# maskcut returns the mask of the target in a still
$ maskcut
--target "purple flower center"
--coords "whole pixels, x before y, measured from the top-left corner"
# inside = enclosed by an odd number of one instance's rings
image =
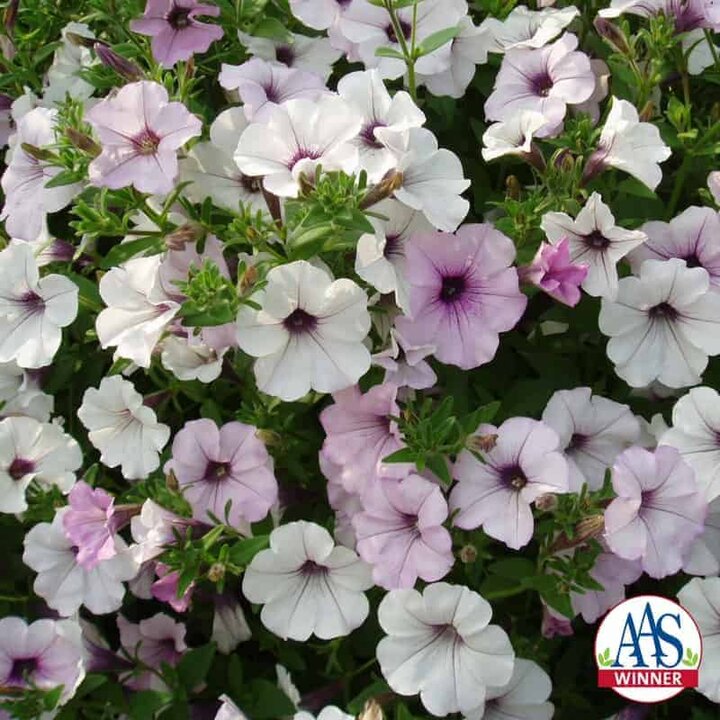
[[[45,303],[42,297],[33,291],[29,290],[20,297],[20,302],[25,306],[28,311],[33,313],[42,312],[45,307]]]
[[[684,33],[705,26],[706,19],[702,9],[703,2],[696,2],[685,0],[671,0],[667,9],[670,14],[674,15],[675,25],[675,29],[677,33]]]
[[[693,268],[702,267],[702,264],[700,260],[694,252],[683,258],[685,261],[688,268]]]
[[[574,433],[571,437],[570,441],[567,448],[569,450],[576,450],[580,449],[584,447],[588,440],[588,436],[578,433]]]
[[[287,164],[288,169],[292,170],[294,167],[300,160],[307,159],[315,160],[322,156],[322,152],[318,150],[299,147],[288,161]]]
[[[591,233],[584,236],[584,240],[587,246],[596,250],[605,250],[610,244],[610,242],[600,231],[596,230]]]
[[[512,466],[507,466],[500,471],[500,476],[503,483],[507,485],[512,489],[518,491],[525,487],[528,481],[526,476],[522,469],[519,465],[514,465]]]
[[[256,176],[249,176],[239,173],[238,177],[238,181],[245,191],[251,194],[261,193],[262,189],[262,177]]]
[[[374,132],[377,127],[385,127],[385,124],[377,120],[373,120],[362,128],[359,134],[359,136],[364,144],[369,147],[377,149],[380,149],[384,147],[375,137]]]
[[[295,58],[295,54],[293,50],[290,46],[285,45],[281,45],[276,48],[276,60],[281,63],[287,66],[291,66]]]
[[[337,4],[341,7],[346,7],[353,1],[351,0],[335,0],[336,4]]]
[[[173,3],[173,6],[165,16],[166,20],[174,30],[182,30],[190,26],[192,21],[190,15],[192,11],[188,8],[183,8]]]
[[[404,244],[400,234],[390,234],[386,236],[386,241],[383,253],[384,257],[389,260],[394,257],[404,257]]]
[[[225,462],[209,461],[206,468],[203,480],[210,482],[221,482],[226,479],[230,472],[230,463]]]
[[[311,560],[308,560],[301,566],[300,571],[303,575],[316,576],[323,576],[327,574],[327,567],[318,564]]]
[[[138,155],[147,156],[156,154],[158,147],[160,143],[160,139],[154,131],[146,127],[142,132],[132,139],[132,143]]]
[[[554,83],[548,72],[546,70],[532,78],[532,87],[535,93],[539,96],[546,97],[553,87]]]
[[[270,85],[263,88],[265,92],[267,100],[272,103],[279,103],[281,99],[278,89],[271,81]]]
[[[300,308],[297,308],[283,320],[283,326],[287,329],[290,334],[295,335],[303,334],[313,331],[317,325],[317,318]]]
[[[678,319],[679,314],[677,310],[667,302],[663,302],[651,308],[648,311],[649,317],[654,320],[659,319],[665,319],[671,321]]]
[[[462,298],[467,286],[466,277],[463,273],[462,275],[443,276],[442,283],[439,295],[441,301],[445,303],[454,303],[459,302]]]
[[[412,28],[410,23],[402,19],[399,19],[399,24],[405,40],[411,40]],[[385,28],[385,32],[388,39],[391,43],[398,43],[398,38],[392,24],[388,24]]]
[[[7,471],[10,476],[16,481],[18,481],[28,474],[33,472],[35,468],[35,463],[30,460],[17,457],[14,458]]]
[[[38,660],[35,656],[28,658],[14,658],[10,674],[7,679],[7,685],[16,685],[27,686],[27,682],[26,678],[31,677],[38,667]]]

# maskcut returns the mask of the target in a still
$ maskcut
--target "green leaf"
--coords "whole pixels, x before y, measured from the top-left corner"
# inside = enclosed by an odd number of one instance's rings
[[[120,264],[148,250],[153,251],[148,254],[156,254],[162,251],[162,239],[158,236],[150,236],[135,239],[115,245],[101,261],[100,267],[107,270]]]
[[[136,720],[153,720],[156,713],[170,702],[171,696],[167,693],[146,690],[133,693],[129,702],[129,716]]]
[[[627,178],[618,185],[618,192],[645,199],[657,200],[658,196],[644,184],[635,178]]]
[[[361,712],[366,701],[369,699],[387,692],[391,689],[384,680],[377,680],[365,688],[348,703],[347,709],[352,715],[356,715]]]
[[[460,30],[458,26],[453,26],[433,33],[424,39],[416,48],[416,56],[418,58],[431,53],[443,46],[453,39],[459,34]]]
[[[415,455],[412,449],[408,448],[403,448],[396,451],[385,457],[382,462],[387,463],[411,463],[415,461]]]
[[[69,170],[63,170],[52,178],[45,184],[45,188],[49,189],[69,185],[77,182],[83,177],[75,171]]]
[[[236,543],[230,548],[229,557],[230,562],[239,566],[246,566],[254,557],[259,552],[269,546],[269,535],[261,535],[241,540]]]
[[[275,720],[281,717],[294,715],[295,709],[294,705],[284,693],[272,682],[262,679],[255,679],[246,686],[246,692],[244,696],[243,709],[255,720]]]
[[[65,272],[66,276],[78,286],[79,290],[79,298],[80,304],[95,312],[99,312],[104,306],[98,289],[98,285],[90,280],[86,277],[77,273],[71,272]]]
[[[255,36],[290,43],[294,42],[292,34],[284,24],[279,19],[272,17],[265,17],[255,24],[251,34]]]
[[[465,417],[462,422],[464,430],[468,433],[472,433],[482,424],[491,423],[495,417],[501,405],[501,401],[494,401],[482,406]]]
[[[387,47],[378,47],[375,52],[376,57],[383,57],[396,59],[405,60],[405,58],[403,54],[393,48]]]
[[[535,575],[536,571],[535,563],[525,558],[508,558],[492,563],[487,570],[491,573],[505,578],[523,580],[523,581]]]
[[[447,460],[443,455],[437,454],[432,454],[426,458],[426,466],[446,485],[450,485],[452,482],[452,477],[449,470]]]
[[[183,656],[177,666],[178,675],[185,688],[190,691],[199,686],[205,679],[209,671],[216,653],[216,648],[214,642],[206,645],[190,650]]]

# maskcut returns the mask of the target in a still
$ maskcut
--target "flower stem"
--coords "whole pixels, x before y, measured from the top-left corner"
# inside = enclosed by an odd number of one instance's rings
[[[413,20],[411,32],[411,41],[412,47],[408,47],[404,32],[397,14],[393,5],[393,0],[384,0],[383,4],[390,17],[391,24],[406,63],[408,75],[407,82],[408,90],[413,100],[417,100],[417,94],[415,70],[415,30],[417,14],[417,0],[413,6]]]

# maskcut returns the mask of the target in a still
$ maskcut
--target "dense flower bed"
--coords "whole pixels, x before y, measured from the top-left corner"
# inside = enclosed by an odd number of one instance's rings
[[[710,0],[537,1],[529,8],[508,0],[182,0],[5,0],[0,43],[0,152],[3,158],[0,275],[0,717],[39,718],[411,720],[431,716],[490,720],[568,718],[715,718],[720,698],[720,292],[720,5]],[[694,616],[704,640],[698,687],[658,706],[632,705],[597,685],[594,634],[598,621],[623,598],[646,593],[678,599]]]

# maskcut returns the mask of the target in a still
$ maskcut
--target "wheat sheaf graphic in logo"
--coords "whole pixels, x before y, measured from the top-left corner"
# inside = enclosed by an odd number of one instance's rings
[[[654,703],[670,699],[686,688],[696,687],[698,683],[698,671],[702,658],[702,639],[696,623],[690,614],[676,602],[660,596],[645,595],[629,599],[616,606],[606,615],[597,631],[595,645],[595,657],[598,668],[598,686],[612,689],[624,698],[641,703]]]

